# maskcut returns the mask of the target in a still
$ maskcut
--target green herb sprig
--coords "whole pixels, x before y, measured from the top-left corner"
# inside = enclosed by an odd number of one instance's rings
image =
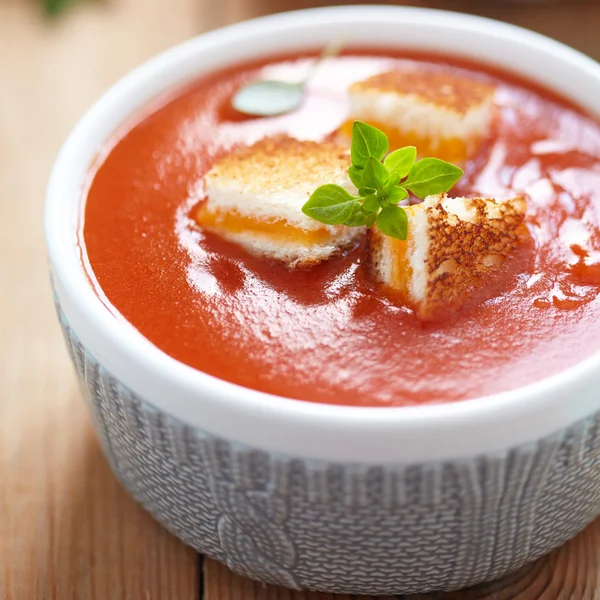
[[[463,175],[463,170],[452,164],[436,158],[424,158],[417,161],[417,149],[411,146],[398,149],[388,154],[389,140],[381,130],[362,122],[354,121],[352,131],[351,154],[351,165],[348,170],[349,178],[358,190],[358,196],[354,196],[343,187],[333,184],[322,185],[314,191],[301,209],[304,214],[324,224],[373,227],[374,223],[383,234],[401,240],[406,240],[408,232],[408,220],[406,212],[398,203],[407,198],[410,192],[420,198],[449,191]]]

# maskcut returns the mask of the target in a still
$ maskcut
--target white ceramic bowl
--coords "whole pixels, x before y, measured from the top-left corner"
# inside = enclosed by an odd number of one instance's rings
[[[85,115],[62,148],[49,182],[45,220],[47,242],[59,314],[106,453],[115,471],[135,497],[181,538],[251,577],[295,587],[359,593],[396,593],[458,587],[496,576],[542,554],[574,534],[597,514],[600,503],[600,468],[593,459],[600,450],[596,421],[600,405],[600,354],[550,378],[497,396],[435,406],[384,409],[331,406],[285,399],[246,389],[201,373],[169,357],[131,328],[112,316],[92,289],[82,266],[77,237],[85,179],[89,167],[113,132],[153,98],[204,74],[256,57],[323,47],[333,37],[342,36],[356,45],[418,50],[474,59],[509,71],[560,93],[595,115],[600,115],[600,65],[580,53],[542,36],[505,24],[460,14],[412,8],[365,6],[316,9],[262,18],[202,35],[149,61],[116,84]]]

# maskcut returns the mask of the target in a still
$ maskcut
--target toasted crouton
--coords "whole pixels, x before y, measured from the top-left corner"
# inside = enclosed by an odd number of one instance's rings
[[[454,198],[439,195],[426,198],[422,203],[407,208],[409,223],[407,241],[401,241],[388,237],[374,228],[369,232],[369,251],[370,267],[374,278],[399,294],[403,303],[412,308],[421,320],[432,320],[458,310],[470,292],[485,281],[485,276],[494,268],[502,265],[516,247],[528,235],[525,223],[526,200],[521,196],[507,200]]]
[[[488,83],[463,75],[439,70],[423,70],[399,69],[378,74],[354,84],[349,88],[350,104],[350,119],[342,129],[349,134],[353,120],[364,121],[384,131],[390,139],[390,150],[409,145],[416,146],[420,155],[434,156],[452,162],[460,162],[472,155],[483,138],[488,135],[492,121],[495,87]]]
[[[324,225],[303,214],[301,208],[315,189],[320,185],[334,183],[342,186],[352,193],[356,193],[356,189],[348,179],[347,170],[350,162],[348,150],[332,142],[318,143],[281,136],[265,139],[250,147],[239,148],[216,163],[205,176],[205,189],[207,200],[197,209],[196,220],[202,227],[242,246],[253,254],[281,261],[291,268],[302,265],[314,264],[329,258],[354,244],[364,233],[364,228]]]

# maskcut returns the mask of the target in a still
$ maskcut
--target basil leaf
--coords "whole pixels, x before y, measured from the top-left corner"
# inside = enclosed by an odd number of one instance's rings
[[[408,231],[408,218],[404,209],[396,206],[388,206],[380,212],[376,219],[377,226],[380,231],[386,235],[401,240],[406,240]]]
[[[358,189],[362,187],[362,170],[353,165],[348,168],[348,174],[351,181],[355,186]]]
[[[377,190],[375,188],[363,187],[365,188],[361,188],[358,190],[359,196],[364,197],[365,197],[376,194]]]
[[[375,224],[377,215],[376,213],[372,213],[366,217],[366,221],[365,226],[368,228],[370,228]]]
[[[368,216],[359,211],[350,217],[344,224],[349,227],[355,227],[364,226],[367,220]]]
[[[357,206],[360,207],[360,203],[346,189],[334,184],[327,184],[319,187],[312,193],[309,199],[302,207],[302,212],[308,216],[324,224],[333,225],[343,224],[351,217]]]
[[[393,172],[392,171],[389,175],[388,179],[383,189],[384,192],[389,192],[399,184],[401,177],[397,173]]]
[[[389,144],[387,136],[381,131],[376,128],[359,121],[353,122],[351,152],[351,159],[352,163],[355,167],[364,168],[369,158],[374,158],[378,160],[382,160],[388,150]]]
[[[385,166],[391,171],[398,174],[401,180],[408,175],[416,161],[417,153],[416,147],[408,146],[394,151],[387,156],[384,161]]]
[[[461,177],[463,173],[462,169],[449,163],[436,158],[424,158],[416,163],[410,172],[403,186],[408,189],[418,197],[422,199],[428,196],[448,192]]]
[[[349,227],[355,227],[364,226],[369,216],[369,215],[364,212],[360,203],[361,202],[357,202],[349,219],[345,221],[345,225]]]
[[[373,195],[366,196],[363,201],[362,207],[365,212],[370,213],[375,213],[380,209],[380,204],[376,195],[372,194]]]
[[[394,205],[403,200],[407,198],[409,194],[404,188],[399,186],[396,186],[387,193],[387,197],[390,203]]]
[[[389,177],[389,172],[385,166],[377,159],[370,157],[367,161],[364,168],[362,178],[363,186],[377,190],[382,189],[387,182]]]

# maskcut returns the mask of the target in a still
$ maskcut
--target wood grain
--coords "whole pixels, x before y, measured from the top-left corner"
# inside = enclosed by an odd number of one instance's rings
[[[94,99],[117,78],[149,56],[205,28],[201,3],[196,0],[169,0],[168,5],[140,0],[117,0],[105,5],[93,3],[76,7],[61,20],[50,24],[41,20],[36,2],[25,0],[0,0],[0,254],[1,258],[0,365],[0,598],[15,600],[198,599],[198,557],[160,527],[126,495],[111,473],[99,450],[78,391],[53,310],[43,243],[42,210],[45,184],[57,150],[73,124]]]
[[[180,40],[229,22],[277,11],[318,5],[315,0],[111,0],[78,5],[60,20],[49,24],[40,17],[36,0],[0,0],[0,290],[0,383],[3,394],[0,404],[0,600],[121,600],[192,600],[204,594],[208,600],[330,600],[331,596],[290,592],[245,581],[212,561],[206,561],[203,592],[199,586],[198,557],[162,529],[126,495],[109,470],[92,433],[57,326],[49,290],[41,217],[45,185],[54,156],[71,127],[92,101],[115,80],[148,57]],[[514,598],[526,600],[599,600],[600,526],[597,522],[567,546],[504,581],[451,595],[424,595],[410,600],[506,600]],[[542,9],[511,4],[504,0],[440,1],[408,3],[470,10],[528,26],[558,38],[600,58],[600,7],[595,0],[581,3],[569,1]]]

